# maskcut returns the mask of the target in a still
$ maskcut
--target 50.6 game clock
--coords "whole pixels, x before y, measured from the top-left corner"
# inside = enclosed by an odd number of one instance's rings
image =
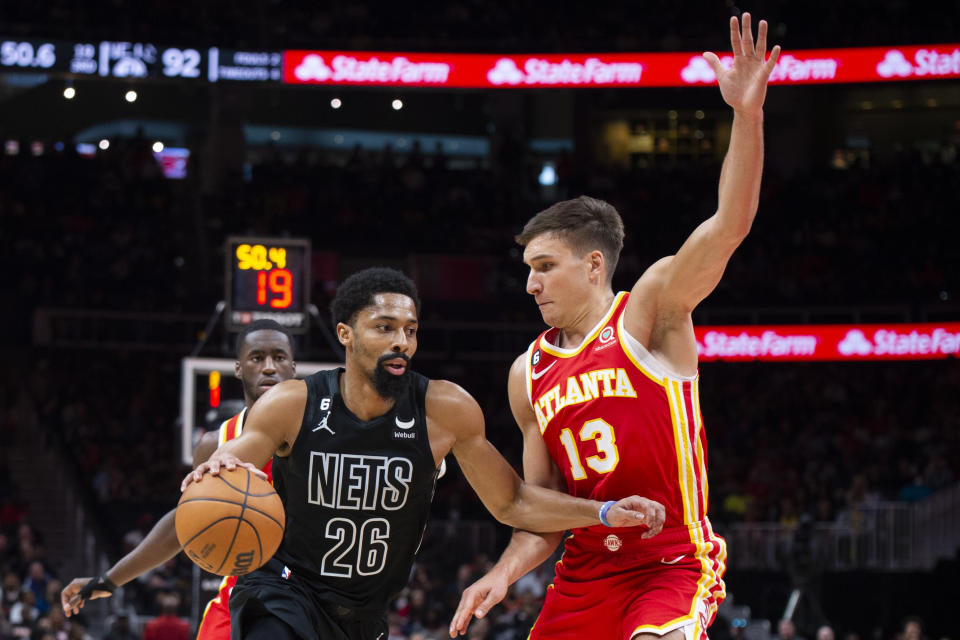
[[[273,319],[293,333],[307,332],[309,316],[307,312],[309,302],[310,240],[302,239],[230,236],[227,240],[226,253],[226,316],[228,329],[235,331],[258,319]]]

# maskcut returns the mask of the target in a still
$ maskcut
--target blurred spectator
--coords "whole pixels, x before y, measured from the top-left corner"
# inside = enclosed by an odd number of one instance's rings
[[[189,623],[177,615],[180,602],[179,596],[172,594],[165,594],[160,597],[161,614],[146,624],[143,633],[142,640],[188,640],[190,636],[190,630]]]
[[[51,602],[47,597],[47,591],[51,578],[41,561],[34,561],[29,564],[28,573],[23,582],[22,588],[33,592],[37,608],[41,614],[45,614],[50,610]]]
[[[26,627],[33,626],[40,617],[40,612],[36,605],[36,596],[34,592],[27,589],[22,589],[18,601],[14,603],[10,610],[9,617],[11,624],[15,626]]]
[[[131,630],[129,616],[124,610],[116,613],[109,625],[109,630],[103,640],[139,640],[139,637]]]
[[[491,637],[490,632],[490,623],[488,618],[482,618],[480,619],[474,618],[469,627],[466,636],[468,640],[487,640]]]
[[[823,625],[817,629],[816,634],[816,640],[835,640],[835,633],[832,627],[828,625]]]
[[[802,637],[797,635],[795,626],[792,620],[788,619],[783,619],[779,621],[777,628],[777,632],[773,637],[772,635],[773,640],[804,640]]]
[[[923,620],[917,616],[908,616],[904,621],[901,634],[903,640],[926,640]]]
[[[0,593],[2,593],[2,598],[0,602],[4,615],[8,615],[11,607],[20,600],[21,586],[21,581],[19,576],[14,571],[9,571],[4,574],[0,588]]]

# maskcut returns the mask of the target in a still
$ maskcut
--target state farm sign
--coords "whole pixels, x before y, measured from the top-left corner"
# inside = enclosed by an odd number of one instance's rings
[[[960,75],[960,48],[955,48],[951,51],[940,51],[936,49],[918,48],[909,60],[902,49],[890,49],[886,51],[884,57],[876,67],[877,74],[886,79],[904,79],[912,77],[954,77]]]
[[[700,52],[579,54],[512,54],[508,55],[429,53],[322,51],[288,50],[284,52],[283,79],[288,84],[365,85],[388,86],[440,86],[456,88],[557,88],[702,86],[716,84],[715,74]],[[960,78],[960,43],[922,46],[799,50],[784,51],[770,77],[770,84],[817,84]],[[719,59],[727,69],[734,61],[727,53]]]
[[[534,57],[523,60],[521,69],[513,58],[500,58],[486,75],[488,80],[493,86],[522,84],[539,86],[584,85],[604,86],[609,85],[634,85],[640,83],[643,71],[643,65],[637,62],[605,62],[598,58],[591,57],[581,62],[576,62],[566,59],[556,62]]]
[[[292,67],[292,75],[298,83],[409,85],[442,85],[447,83],[450,75],[451,66],[445,62],[431,61],[413,61],[405,55],[388,56],[339,54],[328,56],[307,52]]]
[[[941,359],[960,355],[960,323],[923,323],[917,324],[869,325],[803,325],[699,327],[695,329],[700,361],[722,360],[735,361],[759,360],[764,361],[812,361]]]

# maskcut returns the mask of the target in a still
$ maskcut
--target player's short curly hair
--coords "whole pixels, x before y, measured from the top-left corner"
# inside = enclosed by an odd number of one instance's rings
[[[290,345],[290,356],[293,357],[294,341],[289,331],[284,327],[274,320],[266,319],[258,319],[244,326],[238,334],[235,345],[236,349],[236,356],[239,361],[245,342],[248,336],[255,331],[266,330],[275,331],[285,335]]]
[[[359,311],[375,303],[373,298],[376,294],[387,293],[396,293],[410,297],[414,302],[418,317],[420,312],[420,301],[416,287],[413,281],[400,271],[391,268],[374,267],[365,269],[351,275],[340,284],[330,306],[331,315],[334,326],[340,323],[352,325]]]

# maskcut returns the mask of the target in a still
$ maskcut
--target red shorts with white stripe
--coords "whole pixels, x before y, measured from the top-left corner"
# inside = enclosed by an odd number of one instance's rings
[[[236,576],[229,576],[221,582],[219,593],[207,604],[198,629],[197,640],[229,640],[231,631],[229,604],[230,593],[237,580]]]
[[[636,535],[612,532],[605,534],[581,529],[566,541],[563,557],[557,564],[555,581],[548,589],[543,608],[530,634],[530,640],[629,640],[639,633],[662,635],[675,629],[682,629],[687,640],[707,640],[706,629],[713,622],[718,605],[726,595],[722,577],[725,570],[726,548],[724,539],[712,533],[708,519],[692,525],[665,529],[656,537],[644,541]]]

